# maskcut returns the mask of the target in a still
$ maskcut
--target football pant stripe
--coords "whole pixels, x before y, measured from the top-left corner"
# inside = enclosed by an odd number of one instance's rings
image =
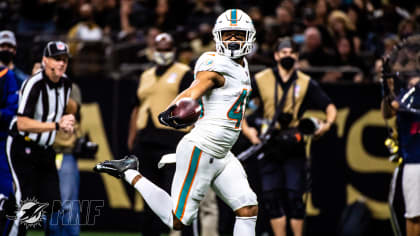
[[[185,179],[184,177],[184,181],[178,201],[175,214],[178,219],[182,220],[182,219],[184,215],[186,205],[189,194],[195,178],[202,152],[199,148],[195,147],[194,148],[192,154],[190,158],[190,161],[187,173]]]

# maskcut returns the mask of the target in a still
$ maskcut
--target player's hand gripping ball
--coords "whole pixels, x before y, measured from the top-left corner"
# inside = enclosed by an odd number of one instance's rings
[[[197,101],[193,99],[189,98],[182,98],[175,104],[169,107],[166,111],[162,112],[159,116],[159,121],[164,125],[172,127],[177,129],[184,128],[191,125],[197,121],[200,116],[201,112],[201,107]]]

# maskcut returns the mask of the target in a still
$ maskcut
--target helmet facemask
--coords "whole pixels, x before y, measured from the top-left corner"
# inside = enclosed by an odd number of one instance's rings
[[[245,32],[245,40],[243,41],[223,41],[223,39],[222,35],[224,31],[231,31],[229,30],[221,30],[219,31],[215,31],[214,34],[215,39],[216,43],[216,51],[221,54],[231,58],[234,59],[244,56],[248,54],[252,51],[255,38],[255,32],[248,31],[242,30],[237,30]]]

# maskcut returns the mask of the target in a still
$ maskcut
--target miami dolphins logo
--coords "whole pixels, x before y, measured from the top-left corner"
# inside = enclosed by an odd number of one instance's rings
[[[24,224],[27,228],[32,227],[41,226],[42,217],[45,212],[44,213],[45,208],[50,204],[46,203],[40,203],[34,198],[32,199],[28,199],[21,202],[21,206],[17,209],[15,216],[8,216],[6,217],[12,220],[20,219],[20,223]]]

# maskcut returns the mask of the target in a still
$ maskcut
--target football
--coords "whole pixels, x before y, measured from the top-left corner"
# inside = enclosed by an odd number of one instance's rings
[[[189,98],[181,98],[176,104],[176,106],[172,112],[172,115],[178,118],[177,121],[182,124],[191,124],[197,121],[200,116],[201,112],[201,107],[197,101],[193,99]]]

